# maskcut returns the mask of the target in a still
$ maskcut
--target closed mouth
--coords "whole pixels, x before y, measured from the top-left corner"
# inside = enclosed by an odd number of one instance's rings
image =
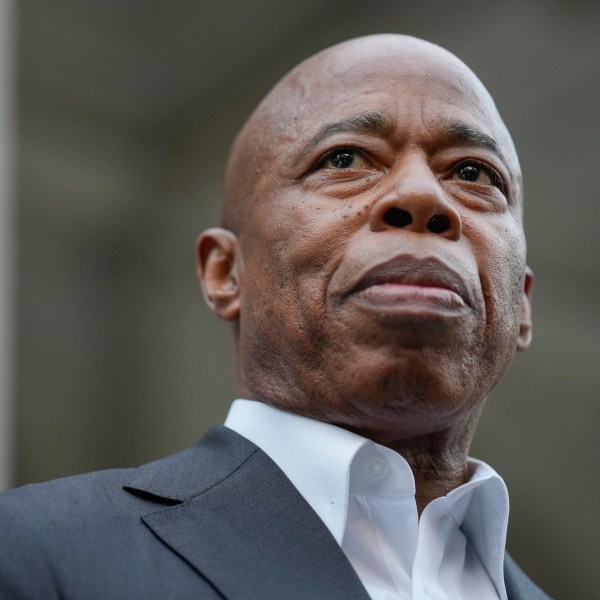
[[[351,289],[348,295],[380,304],[429,304],[450,309],[463,308],[471,305],[471,298],[463,278],[455,271],[438,258],[434,257],[417,258],[413,255],[398,255],[390,260],[370,268]]]

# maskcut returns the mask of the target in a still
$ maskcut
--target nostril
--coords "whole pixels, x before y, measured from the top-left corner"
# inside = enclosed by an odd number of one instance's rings
[[[426,226],[429,231],[433,233],[440,234],[446,232],[450,227],[450,220],[448,216],[444,215],[433,215],[427,222]]]
[[[393,227],[398,227],[402,228],[412,223],[413,219],[410,213],[404,210],[394,207],[387,210],[384,215],[383,219],[385,223]]]

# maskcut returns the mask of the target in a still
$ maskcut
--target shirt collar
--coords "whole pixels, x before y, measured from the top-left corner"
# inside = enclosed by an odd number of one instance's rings
[[[392,471],[393,477],[388,478],[393,489],[387,489],[384,493],[415,495],[415,484],[411,469],[402,457],[390,449],[342,428],[320,421],[283,411],[258,401],[238,399],[231,406],[224,425],[248,439],[263,450],[282,470],[321,519],[341,546],[345,530],[349,493],[365,493],[365,478],[356,475],[381,459]],[[476,459],[468,458],[472,475],[469,481],[433,503],[444,504],[444,508],[454,518],[481,560],[498,589],[503,589],[503,566],[508,516],[508,493],[503,480],[489,465]]]
[[[452,491],[445,497],[449,503],[448,509],[474,549],[500,593],[501,598],[505,598],[504,575],[504,560],[509,511],[509,495],[504,481],[494,469],[482,461],[469,457],[469,463],[475,469],[469,481]]]
[[[238,399],[232,405],[224,424],[257,445],[278,465],[325,524],[340,546],[343,538],[347,511],[349,484],[349,469],[355,454],[365,445],[372,442],[347,430],[316,420],[283,411],[261,402]]]

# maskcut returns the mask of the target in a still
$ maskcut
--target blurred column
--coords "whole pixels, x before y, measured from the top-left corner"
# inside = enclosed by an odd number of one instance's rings
[[[14,182],[15,150],[14,146],[15,118],[14,44],[16,23],[15,5],[13,0],[0,0],[0,490],[9,487],[12,482],[14,414],[13,400],[15,340],[15,281],[14,276],[16,217],[14,201]]]

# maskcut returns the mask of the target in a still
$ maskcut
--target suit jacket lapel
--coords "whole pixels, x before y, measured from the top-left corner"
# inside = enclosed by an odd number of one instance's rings
[[[147,467],[126,486],[129,490],[164,498],[171,502],[185,500],[175,506],[143,516],[142,520],[162,541],[205,577],[228,599],[260,598],[265,600],[324,599],[368,599],[368,595],[350,564],[329,532],[314,512],[281,471],[261,450],[237,434],[224,428],[218,428],[211,433],[196,450],[178,459],[170,459],[170,486],[158,474],[164,471],[164,460]],[[182,463],[187,469],[187,476],[178,478],[174,470],[182,474]]]

